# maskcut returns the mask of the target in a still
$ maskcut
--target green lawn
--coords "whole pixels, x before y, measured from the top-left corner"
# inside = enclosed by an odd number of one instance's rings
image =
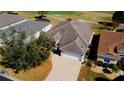
[[[60,19],[65,20],[68,18],[74,19],[75,20],[79,19],[83,19],[85,20],[98,22],[99,21],[111,21],[111,19],[113,12],[109,11],[102,11],[104,12],[100,11],[49,11],[47,15],[48,15],[47,18],[52,21],[50,22],[54,25],[58,24],[60,21]],[[37,13],[37,11],[19,11],[18,13],[23,16],[24,16],[29,19],[34,20],[34,17],[40,14]]]
[[[102,20],[111,21],[112,19],[112,17],[101,17]]]
[[[95,77],[96,78],[100,77],[98,78],[104,78],[108,79],[109,78],[105,77],[107,76],[101,73],[98,73],[91,71],[90,67],[85,66],[85,67],[82,66],[77,80],[80,81],[84,80],[87,81],[95,81]],[[110,80],[111,79],[109,79],[109,80]]]
[[[48,18],[53,26],[57,24],[62,20],[66,20],[68,18],[74,19],[75,20],[82,19],[90,21],[94,21],[97,22],[102,21],[107,22],[105,21],[109,22],[108,21],[110,22],[112,17],[112,14],[115,12],[111,11],[49,11],[47,15],[48,15],[47,18],[47,20]],[[29,19],[32,20],[36,19],[34,17],[40,14],[37,13],[37,11],[22,11],[18,13],[23,16],[24,16]],[[101,29],[100,28],[104,26],[101,25],[91,24],[92,28],[96,35],[100,34]]]
[[[70,11],[50,11],[49,10],[48,15],[62,15],[60,16],[65,15],[76,15],[74,16],[80,15],[80,12]],[[20,11],[24,13],[31,14],[31,15],[34,14],[32,15],[39,13],[36,11]]]
[[[82,13],[78,12],[72,11],[51,11],[47,13],[49,14],[47,15],[54,15],[67,16],[72,15],[70,16],[74,15],[72,16],[78,16]]]

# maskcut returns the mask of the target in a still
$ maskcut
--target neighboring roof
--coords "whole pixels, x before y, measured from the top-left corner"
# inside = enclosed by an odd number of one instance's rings
[[[58,42],[61,46],[61,50],[67,50],[75,52],[82,53],[83,51],[83,54],[88,47],[89,43],[89,42],[93,33],[93,32],[90,25],[86,23],[78,21],[73,21],[74,20],[70,21],[66,21],[62,22],[56,26],[51,29],[48,33],[49,36],[53,38],[57,43],[58,39],[60,41]]]
[[[120,32],[105,31],[101,31],[99,43],[98,50],[98,55],[101,55],[109,57],[113,59],[118,59],[119,57],[118,53],[115,53],[114,50],[116,46],[117,48],[117,50],[124,49],[124,44],[123,46],[124,40],[124,33]]]
[[[0,14],[0,28],[10,25],[17,22],[25,19],[25,17],[17,15],[5,14]]]
[[[51,23],[47,22],[42,21],[44,22],[40,21],[26,21],[22,23],[15,26],[8,28],[10,29],[2,30],[1,29],[0,34],[4,32],[9,33],[12,28],[13,28],[17,31],[25,31],[26,33],[27,38],[28,36],[33,35],[37,32],[40,31],[42,31],[43,28],[50,24]]]
[[[12,81],[15,80],[11,78],[4,75],[0,74],[0,81]]]

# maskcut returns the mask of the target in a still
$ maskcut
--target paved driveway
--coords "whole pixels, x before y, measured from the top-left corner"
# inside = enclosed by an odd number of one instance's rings
[[[61,57],[55,54],[53,54],[52,57],[52,69],[50,73],[46,79],[48,81],[76,81],[81,67],[81,62],[78,61],[74,59],[63,57]]]

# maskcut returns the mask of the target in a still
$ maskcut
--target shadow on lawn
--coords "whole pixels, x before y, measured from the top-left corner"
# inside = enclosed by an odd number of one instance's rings
[[[45,18],[47,16],[35,16],[35,21],[39,21],[46,22],[50,22],[50,20]]]
[[[105,78],[99,77],[95,78],[96,81],[110,81],[110,80]]]
[[[119,30],[115,30],[118,32],[124,32],[124,29],[117,29]]]
[[[94,79],[97,81],[124,81],[124,75],[121,75],[117,77],[112,80],[111,80],[104,78],[98,77]]]
[[[124,75],[121,75],[119,76],[112,80],[115,81],[124,81]]]

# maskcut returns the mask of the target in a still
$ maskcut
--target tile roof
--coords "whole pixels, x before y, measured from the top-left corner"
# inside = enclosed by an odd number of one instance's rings
[[[123,46],[124,40],[124,33],[120,32],[105,31],[101,31],[99,43],[98,51],[98,55],[101,55],[109,57],[113,59],[118,59],[119,58],[119,54],[114,52],[115,47],[117,47],[117,50],[122,49],[124,49],[124,44]],[[121,44],[121,48],[120,46]]]
[[[7,76],[0,74],[0,81],[13,81],[15,80]]]
[[[61,49],[62,51],[67,50],[76,52],[80,53],[84,53],[85,51],[88,47],[90,39],[93,33],[93,32],[89,24],[78,21],[77,21],[71,20],[73,21],[66,21],[62,22],[54,27],[49,31],[48,30],[48,35],[53,38],[56,42],[59,40],[59,44],[61,45]]]
[[[10,25],[17,22],[25,19],[25,17],[17,15],[4,14],[0,14],[0,28]]]
[[[42,31],[42,29],[50,24],[51,23],[47,22],[42,21],[44,22],[40,21],[26,21],[20,24],[18,24],[14,26],[4,30],[0,30],[0,36],[1,36],[3,32],[7,34],[9,34],[10,33],[12,29],[14,29],[18,32],[21,31],[25,31],[26,33],[26,37],[29,37],[32,35],[33,35],[37,32]],[[1,42],[2,42],[1,38],[0,41]],[[29,39],[30,39],[31,38],[29,38]]]

